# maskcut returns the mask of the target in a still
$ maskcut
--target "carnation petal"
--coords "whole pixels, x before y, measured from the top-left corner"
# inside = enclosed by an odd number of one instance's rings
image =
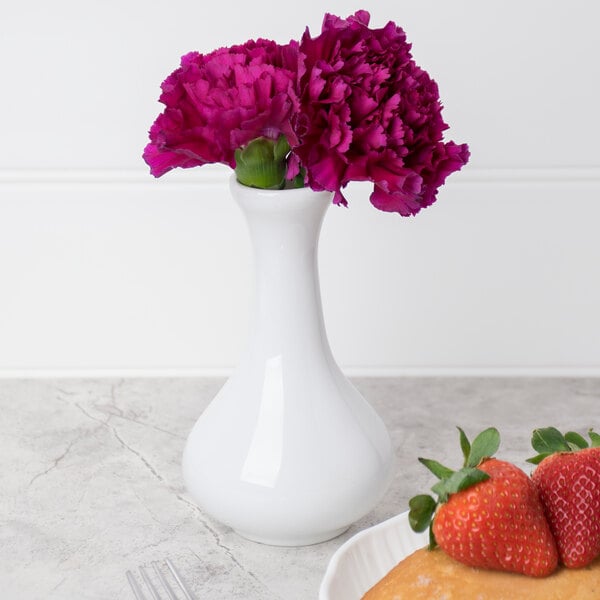
[[[187,168],[198,166],[198,162],[174,152],[167,151],[157,148],[155,144],[150,143],[145,148],[143,154],[143,158],[150,167],[150,171],[153,176],[158,178],[174,168],[178,167]]]
[[[337,193],[352,180],[367,180],[375,183],[371,202],[382,210],[397,212],[405,216],[414,214],[435,200],[437,190],[449,174],[461,168],[468,159],[468,149],[443,142],[442,135],[447,126],[441,115],[441,106],[437,84],[414,61],[404,31],[391,21],[383,29],[368,29],[369,15],[367,11],[358,11],[346,19],[326,14],[320,35],[312,39],[307,29],[299,45],[301,64],[299,71],[299,115],[293,120],[297,141],[291,145],[307,171],[307,179],[312,189],[328,189]]]
[[[422,206],[413,198],[399,192],[390,193],[376,185],[370,197],[371,204],[380,210],[387,212],[396,212],[403,216],[409,216],[417,214]]]
[[[345,169],[345,165],[337,155],[330,153],[326,153],[318,159],[311,161],[311,170],[309,174],[309,179],[311,182],[311,187],[316,183],[317,189],[321,190],[336,191],[341,187],[339,183],[343,176],[343,172]]]
[[[300,161],[298,157],[293,153],[289,156],[286,179],[291,180],[295,178],[300,172]]]
[[[236,149],[261,136],[276,140],[282,132],[295,138],[291,123],[292,111],[298,104],[296,81],[298,65],[298,43],[294,41],[284,47],[268,40],[250,40],[244,44],[216,50],[206,56],[193,51],[181,58],[181,66],[167,77],[163,83],[160,100],[167,108],[158,116],[150,131],[150,144],[143,157],[158,177],[172,168],[193,166],[219,161],[230,166],[235,166],[234,154]]]
[[[336,190],[334,194],[333,201],[333,203],[337,205],[348,206],[348,203],[346,199],[342,193],[341,190]]]

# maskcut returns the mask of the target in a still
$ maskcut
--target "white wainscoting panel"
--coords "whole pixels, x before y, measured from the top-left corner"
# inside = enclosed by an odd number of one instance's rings
[[[564,171],[471,171],[456,175],[440,193],[439,201],[416,218],[406,219],[376,211],[368,202],[368,186],[352,186],[349,209],[332,206],[326,217],[321,239],[320,262],[325,319],[334,353],[345,370],[364,373],[433,372],[596,372],[600,373],[600,300],[599,271],[600,173],[595,170]],[[252,279],[251,251],[242,216],[228,194],[226,171],[212,170],[174,174],[170,180],[154,181],[141,172],[97,172],[5,174],[0,203],[0,371],[6,373],[109,372],[225,372],[235,365],[247,336]]]

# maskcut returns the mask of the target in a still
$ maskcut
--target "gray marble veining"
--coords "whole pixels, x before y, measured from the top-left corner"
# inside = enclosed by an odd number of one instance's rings
[[[379,411],[391,431],[397,455],[396,476],[381,504],[337,540],[302,548],[277,548],[246,541],[195,508],[182,486],[179,463],[184,440],[192,424],[223,383],[220,379],[112,379],[0,380],[0,596],[9,600],[131,600],[124,570],[167,556],[174,560],[200,600],[315,600],[319,584],[331,555],[352,534],[405,510],[408,498],[431,487],[431,477],[417,461],[417,456],[435,457],[456,465],[460,454],[455,426],[460,424],[472,435],[492,423],[500,428],[503,440],[499,455],[528,468],[523,460],[530,455],[529,434],[533,428],[553,424],[562,428],[583,431],[594,425],[600,428],[600,379],[456,378],[362,378],[354,382]]]

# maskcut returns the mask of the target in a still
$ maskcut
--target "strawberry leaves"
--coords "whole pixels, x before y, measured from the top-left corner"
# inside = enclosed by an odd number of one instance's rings
[[[600,447],[600,434],[598,434],[591,429],[589,429],[588,432],[588,436],[589,436],[592,443],[591,442],[591,447]]]
[[[494,455],[500,445],[500,436],[498,430],[494,428],[489,428],[477,435],[471,443],[463,430],[459,427],[460,445],[464,458],[463,468],[456,470],[451,469],[432,459],[422,458],[417,459],[438,478],[438,482],[433,485],[431,490],[437,496],[437,500],[430,495],[425,494],[416,496],[409,501],[409,522],[412,529],[418,533],[430,528],[430,548],[435,547],[436,543],[431,528],[433,518],[439,504],[446,503],[452,494],[457,493],[489,478],[488,474],[477,468],[483,461]]]
[[[423,532],[429,527],[432,516],[437,506],[437,502],[430,495],[422,494],[411,498],[409,502],[409,523],[414,532]]]
[[[483,460],[494,455],[498,449],[500,444],[500,435],[496,428],[491,427],[478,434],[470,445],[463,431],[459,428],[461,439],[461,446],[465,460],[464,466],[476,468]]]
[[[489,475],[478,469],[470,467],[465,467],[453,473],[449,478],[441,480],[432,487],[432,491],[438,495],[438,503],[446,503],[452,494],[457,493],[489,478]]]
[[[537,465],[550,455],[563,452],[574,452],[591,447],[600,447],[600,435],[596,433],[591,429],[587,432],[592,444],[586,442],[585,438],[576,432],[570,431],[563,435],[559,430],[553,427],[547,427],[533,430],[531,442],[532,446],[539,454],[526,460],[528,462]]]

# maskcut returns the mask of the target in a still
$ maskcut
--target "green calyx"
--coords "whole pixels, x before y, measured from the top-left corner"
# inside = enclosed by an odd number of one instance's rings
[[[261,137],[254,139],[242,148],[238,148],[235,152],[235,160],[236,164],[235,171],[237,180],[244,185],[261,189],[283,189],[286,185],[287,167],[291,149],[285,135],[280,135],[277,140]],[[289,187],[304,187],[304,177],[302,173],[289,183]]]
[[[600,435],[591,429],[588,430],[589,442],[582,436],[576,432],[570,431],[563,435],[559,430],[553,427],[547,427],[533,430],[531,442],[532,447],[539,453],[526,461],[536,465],[552,454],[574,452],[591,447],[600,447]]]
[[[463,467],[458,470],[453,470],[432,459],[421,458],[417,459],[439,479],[431,488],[438,500],[427,494],[415,496],[409,502],[409,522],[412,529],[416,532],[422,532],[429,528],[430,541],[429,546],[431,550],[437,545],[432,530],[433,519],[438,506],[448,501],[452,494],[457,493],[489,478],[488,474],[477,468],[484,460],[493,456],[500,446],[500,436],[498,430],[494,428],[488,428],[476,436],[472,443],[468,439],[464,431],[459,427],[460,444],[464,459]]]

